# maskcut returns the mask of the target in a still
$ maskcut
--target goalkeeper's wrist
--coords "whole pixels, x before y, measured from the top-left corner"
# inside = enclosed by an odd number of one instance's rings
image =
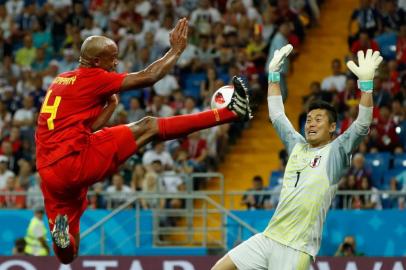
[[[359,89],[362,91],[367,93],[371,93],[373,90],[373,80],[357,80],[357,84]]]
[[[270,71],[268,74],[268,83],[279,83],[280,81],[280,74],[281,73],[277,72]]]

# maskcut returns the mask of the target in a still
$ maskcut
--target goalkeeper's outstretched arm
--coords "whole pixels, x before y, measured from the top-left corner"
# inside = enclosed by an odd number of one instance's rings
[[[279,117],[280,115],[284,114],[284,109],[280,87],[279,83],[280,79],[280,75],[279,71],[284,61],[288,56],[293,49],[292,45],[288,44],[280,49],[275,51],[272,59],[269,64],[268,71],[268,103],[269,115],[270,119],[274,124],[275,119]]]
[[[289,155],[293,149],[297,142],[305,142],[305,139],[297,132],[295,130],[290,122],[287,118],[284,112],[284,108],[279,84],[279,78],[280,80],[279,71],[281,66],[286,58],[293,49],[292,45],[288,44],[280,49],[275,51],[274,56],[269,65],[268,88],[268,102],[269,116],[274,126],[276,131],[284,144]]]
[[[357,55],[358,59],[358,67],[352,60],[347,63],[348,68],[358,77],[358,86],[361,91],[360,103],[358,116],[355,122],[356,123],[364,127],[369,127],[372,120],[373,98],[372,94],[373,90],[373,80],[376,70],[383,59],[378,50],[374,52],[369,48],[366,53],[362,51],[358,51]]]

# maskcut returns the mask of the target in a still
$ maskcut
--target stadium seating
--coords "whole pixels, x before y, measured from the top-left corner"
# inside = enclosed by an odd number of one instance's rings
[[[406,153],[402,153],[404,154],[400,154],[394,155],[393,164],[393,168],[396,169],[402,169],[406,170]]]
[[[374,187],[381,188],[382,186],[382,178],[384,174],[384,172],[388,170],[389,168],[391,156],[392,155],[388,152],[382,152],[378,153],[374,153],[366,154],[365,157],[365,163],[367,167],[371,170],[372,174],[372,182]]]

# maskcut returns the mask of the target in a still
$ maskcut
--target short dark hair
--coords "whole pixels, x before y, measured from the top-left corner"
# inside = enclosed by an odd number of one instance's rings
[[[324,101],[320,100],[316,100],[311,103],[310,104],[308,108],[307,113],[308,113],[313,110],[318,109],[322,109],[326,110],[328,115],[329,121],[331,123],[337,122],[337,113],[334,107],[328,103]]]
[[[255,177],[254,175],[253,181],[258,182],[263,182],[263,180],[261,176],[257,175]]]

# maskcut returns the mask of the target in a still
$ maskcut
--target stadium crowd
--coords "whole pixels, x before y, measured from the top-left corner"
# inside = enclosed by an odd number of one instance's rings
[[[243,76],[250,86],[254,104],[259,105],[267,84],[264,67],[275,50],[290,42],[297,49],[282,71],[282,85],[285,99],[288,92],[283,78],[292,71],[292,63],[300,52],[300,44],[305,41],[306,28],[319,25],[318,0],[185,0],[181,1],[163,0],[146,1],[138,0],[4,0],[0,1],[0,191],[28,191],[27,195],[0,195],[0,208],[34,208],[43,202],[38,196],[40,179],[35,170],[35,152],[34,135],[37,116],[46,91],[56,74],[76,68],[82,40],[92,35],[107,35],[119,45],[119,61],[117,72],[128,72],[141,70],[164,54],[169,46],[169,32],[179,17],[187,16],[190,23],[188,47],[179,60],[174,71],[153,86],[120,94],[120,102],[108,125],[114,125],[137,121],[147,115],[162,117],[196,112],[207,109],[214,90],[229,83],[233,75]],[[372,1],[363,0],[360,8],[353,13],[350,21],[349,58],[353,57],[352,51],[369,48],[380,49],[386,60],[375,82],[374,101],[376,106],[374,124],[369,135],[361,145],[355,159],[362,160],[367,153],[387,151],[402,154],[406,143],[405,105],[406,99],[406,39],[405,4],[399,5],[390,0]],[[125,201],[130,194],[136,191],[151,192],[158,190],[166,192],[177,192],[185,189],[185,181],[175,173],[184,173],[214,171],[225,156],[230,143],[234,143],[245,124],[238,123],[230,125],[224,125],[193,134],[180,140],[151,144],[128,160],[118,173],[93,187],[94,194],[89,199],[91,208],[113,207]],[[332,75],[311,85],[310,94],[304,98],[304,108],[313,99],[323,99],[333,103],[340,113],[339,134],[346,130],[355,117],[358,91],[355,78],[343,72],[341,58],[332,61]],[[342,189],[401,188],[406,185],[405,177],[395,176],[387,187],[374,185],[369,169],[354,160],[352,169],[342,182]],[[182,201],[175,199],[168,201],[142,200],[140,205],[146,209],[159,206],[177,208],[182,207]],[[353,208],[382,207],[382,202],[372,202],[356,196],[349,199]],[[298,121],[303,128],[305,112]],[[344,202],[338,201],[335,207],[342,207]],[[390,46],[395,40],[396,52]],[[272,199],[272,207],[276,206],[277,200]]]

